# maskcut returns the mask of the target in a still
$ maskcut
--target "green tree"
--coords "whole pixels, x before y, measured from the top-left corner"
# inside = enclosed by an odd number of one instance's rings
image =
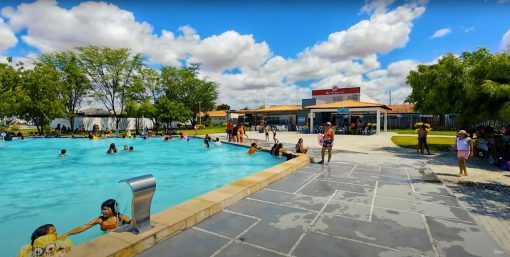
[[[158,114],[158,118],[163,122],[166,123],[167,127],[170,127],[173,121],[186,122],[192,114],[192,111],[187,108],[184,104],[172,101],[166,98],[161,98],[156,105],[156,109]]]
[[[18,70],[12,66],[12,59],[9,58],[8,63],[0,63],[0,120],[2,120],[6,117],[9,117],[17,114],[19,107],[19,101],[15,100],[21,97],[18,96],[23,94],[20,84],[21,79]]]
[[[136,73],[142,66],[144,57],[140,54],[132,54],[130,50],[125,48],[118,49],[114,49],[106,47],[89,46],[87,47],[79,47],[79,57],[85,69],[91,84],[91,88],[93,93],[93,97],[104,105],[107,110],[110,111],[115,119],[117,129],[118,129],[129,93],[129,88],[134,87],[134,79],[137,75]]]
[[[456,112],[459,116],[459,125],[465,127],[486,120],[510,120],[510,64],[510,54],[505,52],[494,56],[486,48],[481,48],[473,52],[464,52],[458,57],[452,54],[448,54],[441,58],[436,65],[419,65],[415,71],[411,71],[407,78],[407,84],[411,86],[412,92],[406,101],[414,104],[418,112],[440,115]]]
[[[61,81],[59,72],[51,65],[39,62],[37,62],[34,68],[25,70],[22,66],[19,70],[21,77],[21,87],[23,94],[18,94],[17,100],[19,103],[18,114],[26,120],[33,120],[39,133],[43,134],[43,128],[47,126],[51,120],[58,117],[62,117],[65,111],[65,109],[60,92],[64,89]]]
[[[134,80],[134,86],[130,89],[129,98],[130,99],[135,101],[141,103],[141,107],[145,118],[149,118],[153,123],[157,133],[160,123],[157,111],[155,105],[161,97],[164,97],[164,89],[160,82],[161,81],[159,73],[155,70],[151,68],[143,66],[137,73],[137,75]]]
[[[86,74],[86,72],[77,55],[71,51],[41,55],[41,62],[51,65],[60,73],[60,79],[63,87],[61,92],[64,105],[66,109],[65,116],[69,121],[72,130],[74,130],[74,120],[83,100],[87,95],[90,88],[90,84]]]
[[[215,101],[218,97],[218,93],[217,89],[218,85],[214,82],[203,79],[199,79],[198,76],[199,64],[191,64],[190,66],[180,69],[168,66],[163,67],[161,73],[161,82],[165,89],[166,97],[173,101],[181,103],[192,111],[192,115],[190,115],[193,124],[195,124],[197,119],[199,110],[205,112],[213,109]]]
[[[217,106],[216,109],[217,110],[223,110],[227,111],[230,110],[230,106],[226,104],[221,104]]]

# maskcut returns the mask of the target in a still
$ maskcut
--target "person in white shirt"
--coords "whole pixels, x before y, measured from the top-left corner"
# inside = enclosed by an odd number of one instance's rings
[[[468,134],[465,130],[460,130],[457,135],[456,144],[457,151],[457,155],[459,163],[460,172],[457,176],[467,176],[466,164],[466,160],[471,156],[473,156],[473,144],[471,139]]]

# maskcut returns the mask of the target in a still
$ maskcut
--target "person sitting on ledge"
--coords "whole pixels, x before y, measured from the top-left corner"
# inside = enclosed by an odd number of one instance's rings
[[[82,232],[96,225],[100,225],[100,229],[103,231],[110,231],[118,228],[122,225],[129,224],[131,223],[131,219],[127,216],[119,213],[118,209],[118,205],[115,199],[109,199],[101,204],[102,215],[94,218],[85,224],[81,226],[74,228],[67,232],[62,235],[67,236],[77,234]]]

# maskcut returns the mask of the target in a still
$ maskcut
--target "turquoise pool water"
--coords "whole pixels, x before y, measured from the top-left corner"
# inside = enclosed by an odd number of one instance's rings
[[[128,184],[117,181],[145,174],[153,174],[157,181],[157,188],[153,201],[151,213],[156,213],[169,207],[225,185],[246,176],[282,162],[284,160],[271,156],[265,152],[260,152],[250,156],[246,155],[247,148],[223,144],[220,148],[211,143],[210,149],[205,149],[201,139],[192,139],[188,142],[175,139],[168,142],[154,138],[146,140],[138,139],[110,139],[96,140],[62,138],[58,139],[30,139],[8,142],[0,141],[0,232],[2,256],[14,256],[20,247],[30,242],[31,233],[40,225],[51,223],[56,226],[58,233],[63,233],[74,227],[84,224],[100,214],[100,206],[103,201],[110,198],[117,199],[122,213],[130,214],[131,193]],[[77,244],[102,234],[98,225],[80,234],[69,237]],[[105,153],[111,143],[116,143],[119,154],[109,155]],[[126,152],[122,150],[124,145],[134,146],[135,152]],[[67,149],[67,156],[58,157],[61,148]]]

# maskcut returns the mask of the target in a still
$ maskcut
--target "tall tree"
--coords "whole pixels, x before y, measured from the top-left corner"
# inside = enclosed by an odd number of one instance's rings
[[[110,111],[115,119],[117,130],[121,120],[128,94],[129,88],[133,86],[135,77],[137,76],[136,71],[142,67],[144,57],[140,54],[132,54],[130,50],[125,48],[118,49],[114,49],[106,47],[89,46],[87,47],[79,47],[79,56],[82,63],[90,80],[94,98],[103,104],[108,111]]]
[[[159,73],[155,70],[151,68],[144,66],[137,72],[138,74],[134,80],[134,86],[130,89],[129,98],[141,104],[141,106],[143,109],[144,118],[149,118],[153,123],[157,133],[159,126],[160,122],[157,114],[155,105],[161,97],[164,97],[164,91],[163,87],[160,82],[161,81]]]
[[[195,124],[198,116],[197,117],[199,111],[208,111],[213,109],[215,101],[218,98],[217,83],[198,78],[199,64],[192,64],[185,68],[178,69],[174,67],[166,66],[162,68],[161,75],[161,83],[165,86],[166,96],[169,99],[182,103],[193,112],[191,117],[193,124]]]
[[[12,59],[9,58],[8,63],[0,63],[0,120],[2,120],[6,117],[9,117],[17,114],[19,106],[19,101],[16,101],[23,93],[20,86],[20,81],[21,79],[18,70],[12,66]]]
[[[80,107],[83,100],[87,95],[90,88],[90,84],[86,74],[86,72],[77,55],[71,51],[41,55],[42,62],[53,66],[60,74],[60,79],[62,83],[62,97],[66,110],[65,116],[69,120],[72,131],[74,129],[74,122],[77,112]]]
[[[19,104],[18,114],[27,120],[33,120],[39,133],[43,134],[43,128],[48,125],[51,120],[58,117],[62,117],[65,111],[65,108],[60,93],[63,88],[59,72],[52,66],[41,62],[37,62],[34,68],[26,70],[22,68],[19,69],[21,76],[21,88],[23,92],[22,96],[18,98]]]
[[[167,127],[170,127],[172,122],[175,121],[186,122],[192,114],[192,111],[187,108],[184,104],[172,101],[166,98],[161,98],[156,105],[156,108],[158,113],[158,117],[161,121],[166,123]]]
[[[510,74],[510,54],[506,52],[494,55],[484,48],[480,48],[473,52],[465,52],[458,56],[451,54],[446,55],[439,60],[437,64],[429,65],[419,65],[416,71],[411,71],[407,78],[407,83],[412,87],[412,92],[406,101],[415,104],[415,110],[424,113],[441,114],[455,113],[459,115],[460,126],[465,127],[486,120],[510,120]]]

